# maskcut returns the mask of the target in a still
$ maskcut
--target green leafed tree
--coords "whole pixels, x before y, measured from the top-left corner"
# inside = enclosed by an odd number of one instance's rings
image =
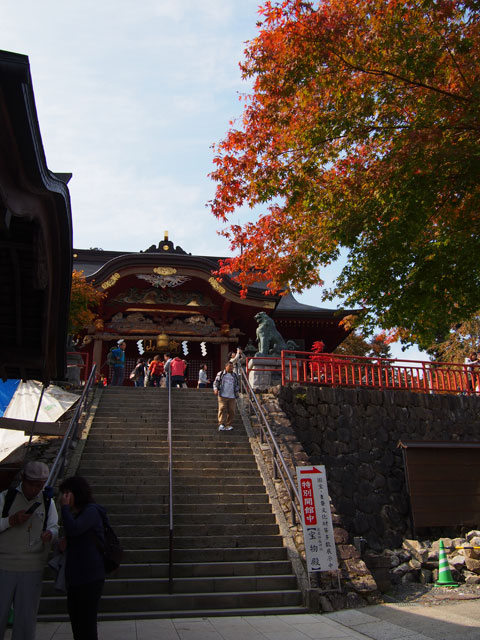
[[[223,263],[219,272],[234,275],[245,289],[262,274],[273,291],[286,286],[298,291],[322,283],[322,269],[333,262],[343,248],[348,261],[327,297],[342,296],[347,307],[361,309],[358,319],[369,332],[377,325],[425,348],[455,324],[466,321],[477,311],[480,291],[480,2],[472,0],[285,0],[263,4],[257,37],[248,43],[241,69],[244,77],[253,81],[252,95],[245,96],[243,116],[232,127],[214,149],[216,192],[211,204],[212,212],[226,224],[224,232],[239,255]],[[229,220],[245,204],[259,212],[257,221],[230,225]]]

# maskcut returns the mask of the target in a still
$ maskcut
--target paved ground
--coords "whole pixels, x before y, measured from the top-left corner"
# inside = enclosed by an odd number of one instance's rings
[[[165,619],[113,622],[104,622],[99,624],[99,640],[363,640],[367,638],[377,640],[480,640],[480,601],[472,600],[431,606],[413,604],[405,605],[385,604],[357,610],[349,610],[328,614],[309,614],[303,615]],[[65,623],[39,623],[36,640],[72,640],[70,626]],[[10,630],[5,639],[10,640]]]

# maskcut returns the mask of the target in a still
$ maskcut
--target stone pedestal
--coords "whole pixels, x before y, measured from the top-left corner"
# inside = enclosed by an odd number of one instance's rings
[[[281,384],[281,359],[279,358],[272,359],[260,356],[254,358],[249,361],[248,379],[253,389],[265,389],[274,385]]]

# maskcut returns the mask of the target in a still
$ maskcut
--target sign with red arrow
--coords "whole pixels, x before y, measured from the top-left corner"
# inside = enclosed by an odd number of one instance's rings
[[[338,563],[335,545],[329,497],[325,469],[323,465],[308,467],[296,467],[297,475],[301,500],[301,505],[303,521],[303,529],[307,564],[307,568],[309,572],[338,570]]]

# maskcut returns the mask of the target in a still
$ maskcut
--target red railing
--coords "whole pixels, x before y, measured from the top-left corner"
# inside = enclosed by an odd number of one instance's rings
[[[300,351],[283,351],[279,357],[259,358],[250,358],[247,363],[247,372],[254,369],[257,373],[264,372],[275,372],[280,375],[282,384],[294,383],[313,384],[329,386],[356,387],[408,390],[428,393],[433,392],[480,394],[480,366],[452,363],[376,358],[330,354],[318,354]]]

